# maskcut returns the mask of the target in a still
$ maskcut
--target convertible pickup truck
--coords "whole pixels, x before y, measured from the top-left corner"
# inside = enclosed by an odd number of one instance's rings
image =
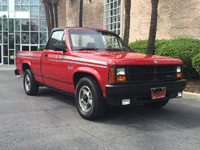
[[[182,97],[182,92],[186,85],[186,80],[182,78],[183,68],[183,64],[181,60],[172,58],[136,53],[126,44],[123,41],[119,36],[112,32],[93,28],[71,27],[63,27],[53,29],[49,39],[43,51],[18,51],[17,56],[15,75],[23,76],[23,82],[24,90],[27,95],[37,95],[40,86],[45,86],[64,93],[69,94],[75,97],[75,101],[79,114],[84,118],[90,120],[96,119],[100,117],[104,114],[106,105],[123,106],[141,103],[148,107],[155,108],[159,108],[165,106],[171,98]]]

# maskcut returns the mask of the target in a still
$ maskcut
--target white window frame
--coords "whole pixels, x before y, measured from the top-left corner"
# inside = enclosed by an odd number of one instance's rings
[[[122,35],[122,9],[123,0],[109,0],[109,3],[108,0],[105,0],[104,17],[104,28],[107,30],[114,32],[120,36]],[[114,7],[114,2],[115,4],[116,2],[116,7]],[[111,17],[111,10],[113,14]],[[116,20],[114,23],[114,16]],[[107,18],[110,21],[108,22],[107,23]],[[114,24],[116,23],[116,29],[114,25]],[[114,10],[116,13],[118,14],[114,14]],[[120,17],[120,20],[118,20],[118,17]],[[106,15],[109,13],[109,16]],[[112,18],[112,22],[111,24],[111,20]],[[113,6],[112,9],[111,6],[112,6]],[[121,9],[120,10],[120,11],[117,10]],[[106,8],[108,8],[109,6],[109,9]],[[111,28],[112,25],[112,30]],[[120,27],[118,26],[120,25]],[[119,25],[118,24],[119,22]]]
[[[9,27],[9,19],[14,19],[14,21],[17,19],[28,19],[29,21],[29,30],[27,31],[22,31],[21,26],[21,21],[20,24],[20,30],[18,31],[15,30],[15,26],[16,26],[14,23],[14,32],[12,33],[10,33],[9,28],[5,31],[8,35],[8,41],[6,44],[8,47],[8,56],[4,56],[4,48],[3,44],[5,44],[3,39],[4,37],[2,33],[2,43],[0,43],[1,44],[2,44],[1,48],[2,60],[1,64],[4,64],[4,60],[5,58],[8,59],[8,64],[10,64],[10,60],[9,57],[10,51],[14,51],[14,56],[16,56],[16,47],[20,46],[20,51],[22,50],[22,46],[29,46],[29,51],[31,50],[31,46],[44,47],[45,47],[46,44],[44,44],[40,43],[40,34],[44,32],[45,32],[48,38],[48,30],[44,31],[40,31],[40,20],[47,19],[44,17],[40,17],[40,15],[39,13],[41,8],[39,7],[44,7],[41,5],[43,5],[41,0],[39,0],[39,3],[35,4],[31,4],[31,1],[28,1],[30,2],[26,4],[22,4],[21,1],[17,4],[15,4],[15,0],[8,0],[8,4],[5,6],[8,6],[8,10],[7,11],[3,11],[2,12],[4,4],[0,4],[0,6],[2,9],[0,12],[0,16],[6,15],[7,23],[7,27]],[[21,33],[25,32],[29,33],[29,44],[22,44]],[[34,33],[32,32],[38,33],[38,44],[31,44],[31,33]],[[38,31],[31,31],[31,25],[30,21],[33,20],[37,20],[38,22]],[[38,8],[38,12],[37,17],[31,17],[31,9],[30,9],[32,6],[36,6]],[[14,50],[13,48],[11,50],[9,47],[9,35],[14,35]],[[28,6],[29,8],[29,10],[27,11],[15,11],[15,6],[19,6],[20,8],[23,6]],[[16,43],[16,33],[20,33],[20,43]],[[14,64],[16,64],[16,59],[14,59]],[[23,18],[19,17],[22,15],[20,14],[23,14]],[[3,28],[3,23],[2,25],[2,30]],[[0,31],[3,33],[3,30]],[[47,37],[46,40],[47,41],[48,41]]]
[[[20,47],[20,51],[22,51],[22,46],[28,46],[29,47],[29,51],[31,51],[31,46],[37,46],[39,49],[40,45],[38,44],[21,44]]]

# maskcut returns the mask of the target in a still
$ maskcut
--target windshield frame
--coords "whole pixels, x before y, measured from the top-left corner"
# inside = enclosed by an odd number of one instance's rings
[[[91,29],[87,29],[81,28],[83,29],[69,29],[68,31],[70,44],[71,46],[71,50],[73,51],[88,50],[104,50],[119,51],[123,51],[136,52],[128,46],[118,35],[112,32],[104,30],[103,31],[99,30]],[[120,45],[119,42],[121,42],[121,43],[125,48],[126,49],[118,48],[99,48],[101,49],[93,48],[95,49],[87,48],[83,48],[83,47],[79,49],[74,49],[73,45],[72,40],[71,34],[76,33],[78,33],[78,31],[81,35],[82,33],[87,34],[86,32],[88,32],[94,34],[96,33],[94,32],[100,33],[102,36],[107,35],[113,36],[117,39],[118,45]]]

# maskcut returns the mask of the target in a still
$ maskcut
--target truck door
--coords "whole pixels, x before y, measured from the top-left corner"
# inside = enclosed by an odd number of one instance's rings
[[[45,51],[44,49],[42,54],[41,61],[41,71],[43,78],[44,84],[45,84],[52,87],[66,91],[68,91],[68,86],[67,81],[66,70],[62,64],[62,59],[64,55],[64,52],[62,51],[57,51],[55,50],[53,45],[56,44],[60,44],[64,42],[66,45],[65,40],[65,36],[64,31],[54,31],[51,36],[48,42]]]

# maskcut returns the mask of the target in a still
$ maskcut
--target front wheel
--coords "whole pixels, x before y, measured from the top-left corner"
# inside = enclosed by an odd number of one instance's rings
[[[38,92],[39,86],[35,80],[34,76],[31,70],[32,69],[27,69],[24,74],[24,78],[23,82],[24,90],[27,95],[36,95]]]
[[[92,120],[96,119],[100,117],[104,114],[105,109],[105,105],[102,93],[98,83],[94,78],[89,77],[85,77],[81,79],[80,79],[76,87],[75,96],[75,100],[78,111],[80,115],[84,118],[88,120]]]
[[[164,106],[168,103],[169,100],[170,99],[156,102],[147,103],[144,103],[145,106],[151,108],[160,108]]]

